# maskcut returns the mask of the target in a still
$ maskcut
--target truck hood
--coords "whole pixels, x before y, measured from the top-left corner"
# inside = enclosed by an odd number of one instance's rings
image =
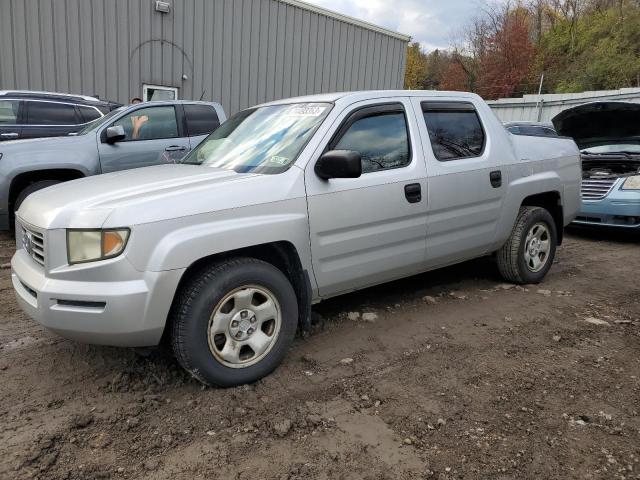
[[[32,151],[49,151],[61,148],[66,149],[73,145],[83,141],[87,135],[68,135],[70,136],[50,137],[46,137],[30,139],[23,139],[11,140],[0,143],[0,153],[6,154],[8,152],[17,151],[15,152]],[[93,136],[92,141],[95,141],[95,136]]]
[[[19,219],[37,227],[48,229],[59,228],[98,228],[104,226],[128,226],[201,213],[214,210],[232,208],[245,204],[258,187],[241,188],[238,183],[259,180],[263,175],[237,173],[233,171],[195,165],[169,164],[111,173],[84,178],[56,185],[34,193],[23,202],[17,214]]]
[[[640,144],[640,104],[625,102],[593,102],[574,107],[563,111],[553,118],[552,122],[556,130],[560,135],[573,138],[576,143],[581,150],[598,146],[616,144]]]

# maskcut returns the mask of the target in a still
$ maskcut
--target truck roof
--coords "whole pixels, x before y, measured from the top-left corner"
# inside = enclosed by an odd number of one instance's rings
[[[296,103],[313,103],[346,101],[347,103],[351,103],[368,99],[403,96],[404,97],[422,97],[426,96],[435,97],[453,97],[473,99],[480,98],[475,94],[467,92],[453,91],[417,90],[365,90],[363,91],[339,92],[318,94],[282,99],[269,102],[259,105],[260,106]]]

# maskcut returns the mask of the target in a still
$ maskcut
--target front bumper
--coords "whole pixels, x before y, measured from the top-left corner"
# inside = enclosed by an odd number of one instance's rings
[[[18,249],[12,260],[12,280],[18,303],[28,315],[48,329],[64,337],[87,343],[120,346],[150,346],[159,344],[177,286],[184,269],[158,272],[137,272],[125,257],[117,258],[117,266],[111,261],[107,266],[111,278],[107,282],[99,273],[101,261],[90,267],[97,271],[87,273],[87,268],[77,276],[80,280],[47,276],[43,267],[39,265],[22,249]],[[119,269],[123,275],[114,275]],[[120,281],[116,278],[127,278]]]
[[[580,211],[573,223],[581,225],[636,229],[640,229],[640,191],[636,190],[621,190],[620,187],[623,181],[619,181],[605,198],[598,200],[583,200]]]

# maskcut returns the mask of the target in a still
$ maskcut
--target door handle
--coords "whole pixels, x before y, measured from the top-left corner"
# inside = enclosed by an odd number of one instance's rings
[[[5,138],[18,138],[19,136],[20,135],[16,132],[7,132],[9,133],[4,133],[0,134],[0,137]]]
[[[404,188],[406,200],[410,203],[416,203],[421,201],[421,185],[418,183],[406,184]]]
[[[165,151],[169,152],[178,151],[185,151],[186,149],[186,147],[185,146],[173,145],[168,147],[167,148],[166,146]]]
[[[499,188],[502,184],[502,177],[500,169],[495,171],[491,171],[490,174],[490,181],[491,185],[495,188]]]

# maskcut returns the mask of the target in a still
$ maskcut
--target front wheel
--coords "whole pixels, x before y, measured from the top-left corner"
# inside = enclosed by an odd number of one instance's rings
[[[500,273],[507,280],[518,284],[537,283],[541,282],[550,268],[554,258],[557,244],[557,233],[555,223],[550,213],[545,209],[540,207],[524,206],[520,210],[510,237],[497,254],[497,262]]]
[[[14,203],[14,211],[17,211],[25,199],[31,194],[37,191],[62,182],[57,180],[41,180],[30,184],[21,191],[17,196]]]
[[[296,295],[290,282],[282,272],[271,264],[253,258],[238,258],[213,265],[197,274],[184,286],[176,299],[170,320],[172,324],[171,338],[173,350],[180,364],[196,378],[207,385],[227,387],[253,382],[269,374],[280,364],[293,340],[296,331],[298,312]]]

